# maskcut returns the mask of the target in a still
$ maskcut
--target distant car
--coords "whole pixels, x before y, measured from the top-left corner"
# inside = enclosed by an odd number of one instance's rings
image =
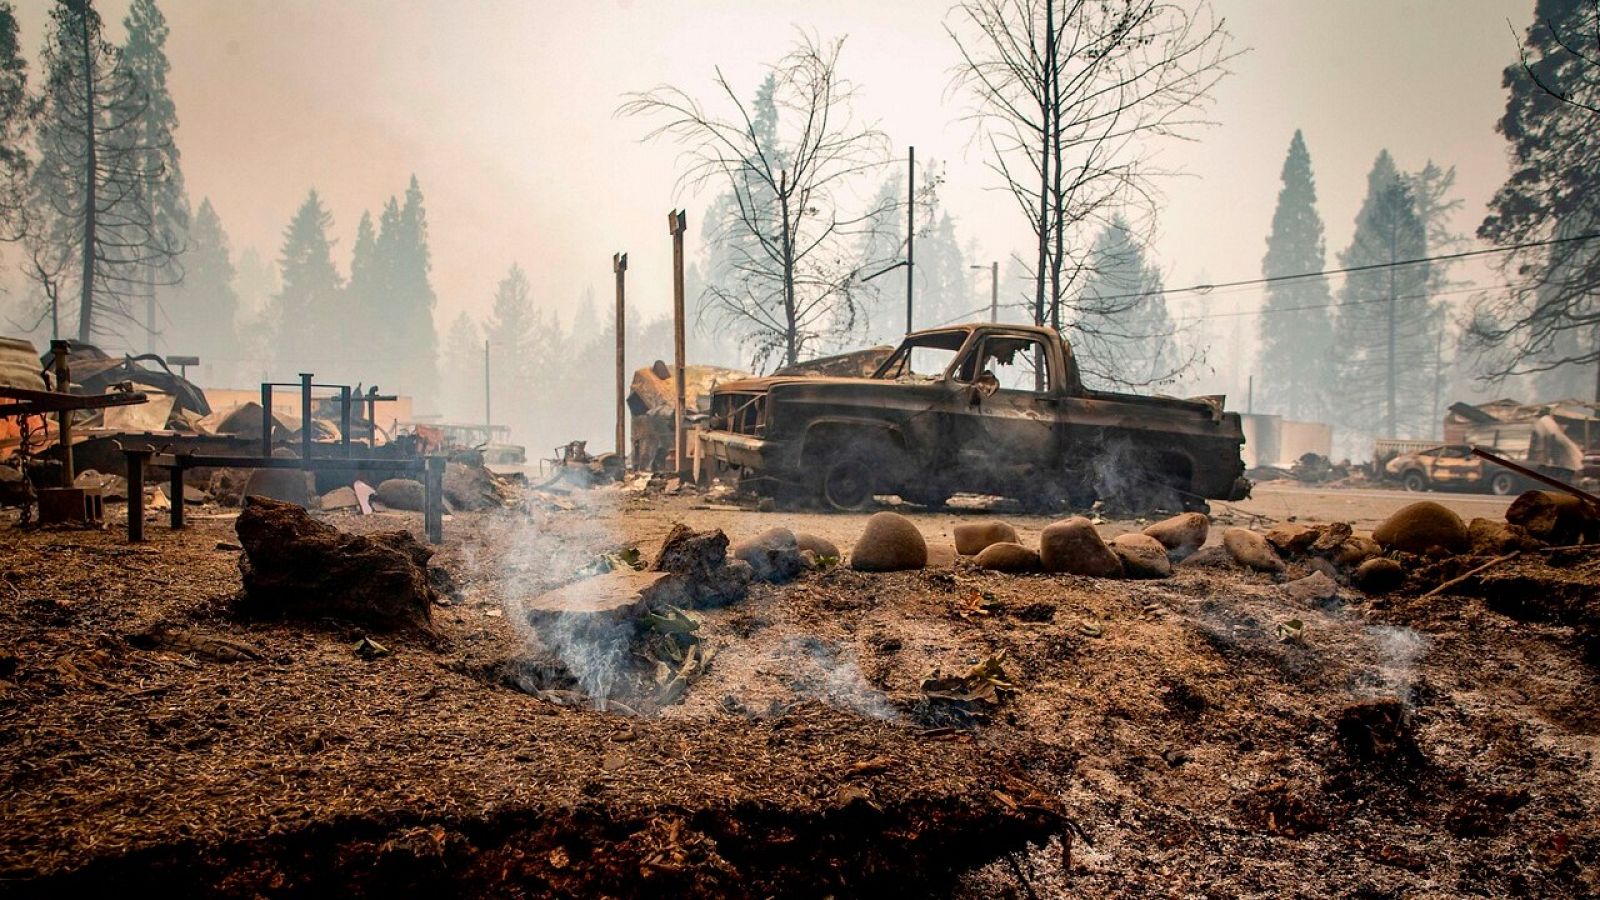
[[[1521,492],[1529,487],[1528,480],[1506,469],[1472,455],[1470,446],[1463,444],[1445,444],[1397,456],[1385,465],[1385,475],[1389,480],[1398,482],[1409,491],[1452,490],[1493,494],[1503,496]],[[1574,473],[1562,470],[1546,472],[1569,481]]]

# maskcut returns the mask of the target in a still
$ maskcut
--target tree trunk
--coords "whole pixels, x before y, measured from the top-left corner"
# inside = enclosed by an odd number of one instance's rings
[[[1036,273],[1035,325],[1042,326],[1045,321],[1045,302],[1047,271],[1049,262],[1050,218],[1050,186],[1051,134],[1054,129],[1053,110],[1050,103],[1049,79],[1046,73],[1040,105],[1041,115],[1040,171],[1041,175],[1037,232],[1039,242]],[[1053,0],[1047,0],[1047,23],[1053,24]],[[1047,53],[1053,39],[1053,27],[1048,27]]]
[[[80,36],[84,73],[85,119],[84,123],[85,159],[84,173],[85,193],[79,328],[79,343],[90,343],[93,323],[93,302],[97,204],[97,159],[94,67],[91,53],[93,49],[87,16],[79,14]]]
[[[785,315],[786,365],[791,366],[798,364],[797,326],[794,281],[794,249],[792,243],[793,230],[789,218],[789,201],[786,174],[781,176],[779,198],[782,223],[782,269],[784,308]]]
[[[1054,254],[1051,263],[1050,303],[1052,328],[1059,332],[1061,328],[1061,272],[1064,260],[1064,229],[1063,160],[1059,71],[1059,47],[1054,26],[1054,0],[1047,0],[1046,19],[1046,95],[1050,113],[1048,121],[1052,123],[1049,136],[1053,163],[1051,173],[1053,181],[1052,201]]]

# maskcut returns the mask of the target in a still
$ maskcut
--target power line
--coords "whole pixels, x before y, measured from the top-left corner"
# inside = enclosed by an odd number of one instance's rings
[[[1416,264],[1455,260],[1486,255],[1598,239],[1600,233],[1590,233],[1582,235],[1476,250],[1327,270],[1317,272],[1239,280],[1212,284],[1208,283],[1178,288],[1164,288],[1159,290],[1100,296],[1096,300],[1130,299],[1158,295],[1193,292],[1205,293],[1220,289],[1268,284],[1385,269]]]

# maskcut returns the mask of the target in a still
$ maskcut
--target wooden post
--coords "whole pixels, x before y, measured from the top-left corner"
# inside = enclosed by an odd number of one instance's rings
[[[673,266],[675,414],[674,418],[676,471],[681,479],[690,477],[685,416],[686,401],[684,249],[683,236],[686,229],[686,214],[682,209],[669,212],[669,230],[673,239]]]
[[[264,381],[261,386],[262,429],[261,442],[261,457],[272,457],[274,421],[272,410],[273,384]]]
[[[313,373],[300,373],[301,387],[301,414],[302,426],[301,430],[302,460],[311,460],[312,452],[312,443],[314,430],[312,420],[312,385]]]
[[[352,413],[352,391],[349,385],[341,386],[340,400],[341,410],[340,429],[341,433],[340,442],[342,450],[342,455],[348,457],[351,443]]]
[[[184,517],[184,503],[183,494],[184,490],[182,456],[174,454],[174,464],[170,470],[169,482],[170,504],[170,527],[175,530],[181,529],[185,526]]]
[[[628,262],[626,252],[613,255],[613,266],[615,277],[615,310],[616,352],[615,369],[616,382],[615,389],[615,453],[623,459],[624,471],[627,466],[627,452],[625,418],[626,412],[625,397],[626,389],[625,342],[625,274]]]
[[[69,410],[61,410],[58,414],[58,440],[60,448],[62,487],[67,488],[73,487],[75,480],[74,464],[72,446],[72,420],[73,412]],[[69,357],[71,346],[70,342],[63,340],[55,340],[51,343],[53,368],[56,392],[65,394],[70,392],[70,372]]]
[[[142,449],[124,450],[127,462],[128,520],[128,537],[130,542],[136,543],[144,541],[144,470],[145,464],[152,454],[149,450]]]
[[[427,456],[425,460],[425,530],[428,541],[433,544],[442,543],[443,497],[442,481],[445,468],[445,458],[438,456]]]

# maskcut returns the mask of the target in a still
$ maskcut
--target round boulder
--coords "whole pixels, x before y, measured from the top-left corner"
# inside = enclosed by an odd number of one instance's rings
[[[1247,529],[1234,527],[1226,530],[1223,535],[1223,546],[1237,562],[1256,571],[1276,573],[1284,570],[1285,565],[1266,538],[1260,534]]]
[[[1337,565],[1348,569],[1356,567],[1369,559],[1381,555],[1382,549],[1368,534],[1356,533],[1345,539],[1330,555],[1331,560]]]
[[[1111,548],[1121,561],[1124,572],[1129,578],[1165,578],[1171,574],[1172,568],[1165,546],[1153,537],[1140,533],[1130,533],[1117,536],[1110,543]]]
[[[310,473],[292,469],[257,469],[250,472],[241,496],[259,496],[308,508],[315,495],[311,488]]]
[[[996,542],[985,547],[977,554],[975,562],[981,568],[997,572],[1014,573],[1037,572],[1041,566],[1039,554],[1033,550],[1015,542]]]
[[[879,572],[920,569],[927,565],[928,549],[925,539],[909,519],[896,513],[885,511],[876,513],[869,518],[851,553],[850,566],[858,571]]]
[[[423,511],[425,504],[425,490],[422,483],[412,479],[392,478],[380,483],[373,498],[389,509],[409,511]]]
[[[1378,594],[1390,592],[1400,587],[1405,579],[1405,573],[1402,567],[1397,561],[1384,557],[1376,557],[1365,561],[1353,572],[1352,581],[1356,587],[1370,594]]]
[[[1456,513],[1434,501],[1420,501],[1408,505],[1395,512],[1372,532],[1375,540],[1384,549],[1423,554],[1437,547],[1452,552],[1460,552],[1469,548],[1469,537],[1466,525]]]
[[[1010,524],[996,520],[966,523],[955,526],[953,530],[954,541],[957,552],[962,555],[976,555],[988,546],[1003,542],[1017,544],[1021,543],[1017,533]]]
[[[787,581],[795,577],[806,568],[796,537],[788,528],[772,527],[753,538],[735,543],[729,549],[729,555],[750,564],[755,579],[775,583]]]
[[[1203,513],[1192,512],[1178,515],[1153,524],[1144,529],[1143,533],[1161,543],[1175,559],[1182,559],[1203,545],[1207,540],[1209,529],[1209,520]]]
[[[1110,549],[1087,518],[1079,516],[1053,523],[1045,528],[1040,537],[1040,551],[1041,563],[1045,571],[1099,577],[1120,577],[1123,573],[1122,564],[1117,554]]]
[[[842,554],[834,543],[822,537],[810,533],[798,532],[794,535],[798,548],[802,551],[811,551],[819,560],[825,558],[839,559]]]
[[[1282,555],[1303,555],[1319,537],[1319,532],[1313,528],[1299,523],[1284,523],[1274,527],[1265,534],[1266,540]]]

